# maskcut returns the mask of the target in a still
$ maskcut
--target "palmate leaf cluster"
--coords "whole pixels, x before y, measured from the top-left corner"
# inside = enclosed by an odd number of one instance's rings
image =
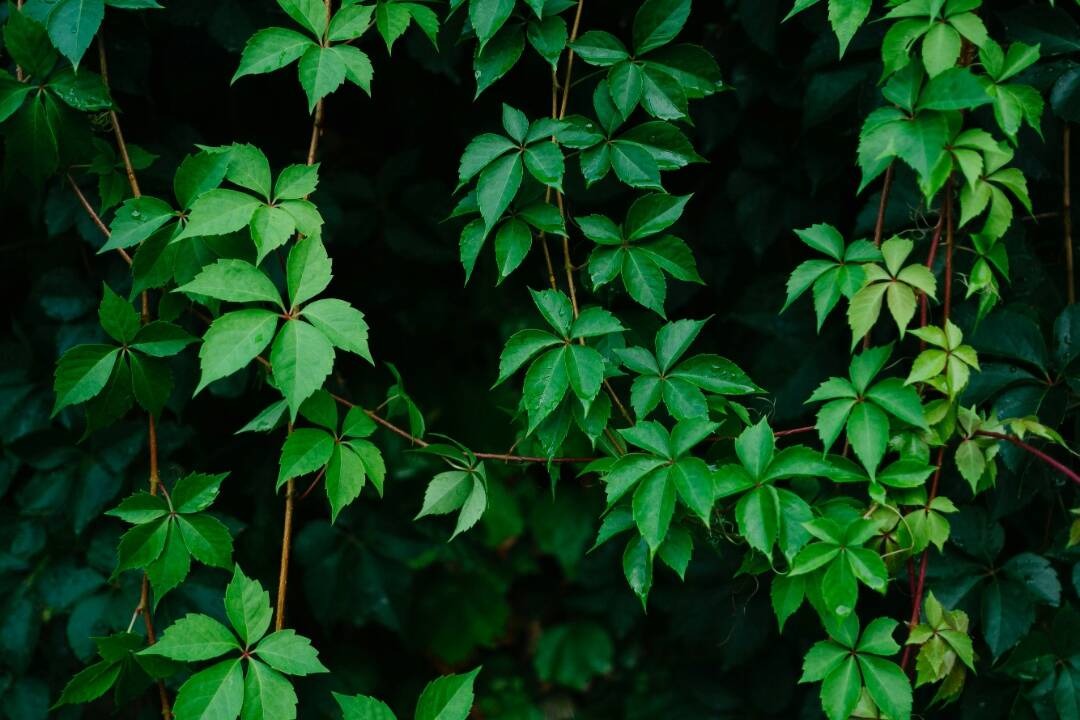
[[[1080,320],[1059,268],[1064,123],[1080,121],[1079,30],[1063,4],[968,0],[799,0],[790,4],[533,0],[307,0],[166,4],[133,0],[34,0],[4,6],[0,106],[6,208],[16,208],[0,269],[13,296],[0,388],[0,717],[155,715],[168,702],[176,718],[538,719],[544,717],[1076,717],[1077,528],[1073,477]]]

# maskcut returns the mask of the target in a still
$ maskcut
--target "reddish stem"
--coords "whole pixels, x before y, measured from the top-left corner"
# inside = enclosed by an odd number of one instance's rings
[[[912,611],[909,623],[909,628],[917,625],[920,617],[927,570],[929,549],[923,551],[920,562],[918,575],[912,600]],[[927,502],[927,506],[936,498],[943,466],[945,448],[943,445],[939,450],[936,464],[937,466],[932,480],[930,493]],[[906,670],[910,659],[912,645],[906,645],[902,657],[901,668]]]
[[[1016,436],[990,431],[979,430],[975,434],[980,436],[991,437],[1001,440],[1007,441],[1019,447],[1067,477],[1075,483],[1080,484],[1080,475],[1044,452],[1025,442]]]

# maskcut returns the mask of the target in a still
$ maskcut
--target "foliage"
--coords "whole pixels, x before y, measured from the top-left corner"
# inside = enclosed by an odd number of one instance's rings
[[[1080,120],[1080,29],[1073,4],[978,0],[796,0],[790,8],[764,2],[668,0],[302,0],[160,3],[149,0],[30,0],[4,5],[0,95],[9,327],[0,384],[0,588],[0,713],[9,718],[129,716],[355,720],[580,717],[1077,718],[1080,709],[1077,429],[1080,361],[1069,195],[1070,125]]]

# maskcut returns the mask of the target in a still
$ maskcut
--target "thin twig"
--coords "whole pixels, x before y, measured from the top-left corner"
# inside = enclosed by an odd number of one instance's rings
[[[111,232],[94,209],[85,195],[75,182],[71,175],[67,174],[67,179],[81,205],[97,227],[107,239],[111,236]],[[127,264],[131,266],[133,261],[130,255],[122,248],[117,248],[117,251]]]
[[[1016,436],[990,431],[978,430],[975,434],[981,436],[990,437],[1010,442],[1043,462],[1067,477],[1075,483],[1080,484],[1080,475],[1049,455],[1022,440]]]
[[[921,615],[922,601],[928,564],[929,548],[923,551],[920,563],[918,577],[912,599],[912,611],[909,623],[909,630],[917,625]],[[944,461],[945,445],[939,449],[936,464],[936,469],[932,481],[930,493],[927,502],[927,507],[935,499],[937,494]],[[905,645],[900,668],[906,670],[910,657],[912,645]],[[909,569],[914,569],[914,565],[909,565]]]
[[[295,479],[289,478],[286,485],[283,526],[275,616],[275,630],[280,631],[285,627],[285,605],[287,593],[295,496]],[[307,156],[307,166],[315,165],[319,142],[321,136],[324,110],[324,99],[320,99],[316,104]],[[331,0],[324,0],[324,4],[327,29],[329,26],[332,13]],[[325,46],[327,42],[326,30],[321,42]],[[288,426],[288,433],[292,433],[292,422]]]
[[[890,163],[886,171],[880,199],[874,232],[874,241],[875,247],[880,247],[883,237],[885,215],[893,181],[894,169],[894,163]]]
[[[122,159],[130,188],[134,197],[139,198],[141,194],[134,168],[125,142],[116,111],[110,107],[109,116],[117,146]],[[156,495],[161,487],[159,472],[159,457],[156,421],[153,413],[148,412],[148,430],[149,482],[151,495]],[[153,645],[156,641],[149,602],[149,586],[148,575],[144,572],[141,584],[139,607],[144,619],[148,644]],[[107,93],[111,94],[103,27],[98,33],[97,40],[100,76]],[[95,212],[69,173],[68,179],[82,205],[106,237],[110,237],[110,232]],[[162,717],[168,720],[172,715],[171,705],[163,681],[158,679],[157,685]],[[144,290],[140,295],[141,304],[140,321],[144,326],[151,321],[148,292]],[[117,249],[130,267],[133,259],[122,249]]]
[[[1063,197],[1062,212],[1066,273],[1066,283],[1068,304],[1072,304],[1076,302],[1072,232],[1071,203],[1071,131],[1070,124],[1066,121],[1063,133]]]

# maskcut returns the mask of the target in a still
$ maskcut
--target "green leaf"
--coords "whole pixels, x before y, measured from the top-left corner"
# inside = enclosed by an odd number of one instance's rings
[[[299,73],[300,83],[308,96],[309,112],[313,112],[316,104],[324,97],[338,88],[346,79],[347,65],[336,48],[325,48],[311,45],[304,53],[299,62]]]
[[[331,455],[326,465],[326,474],[325,479],[327,495],[331,506],[331,523],[335,522],[340,511],[357,498],[362,490],[366,476],[363,464],[360,458],[350,447],[340,444],[335,444]]]
[[[877,406],[870,403],[855,403],[848,418],[846,428],[848,439],[855,454],[869,473],[871,478],[875,477],[876,472],[885,453],[889,437],[888,419],[883,411]]]
[[[386,2],[377,2],[376,9],[376,26],[387,47],[388,53],[392,53],[392,46],[405,32],[411,20],[411,15],[404,3]]]
[[[188,662],[212,659],[241,648],[236,638],[224,625],[206,615],[188,614],[168,627],[156,643],[141,651],[144,655],[148,654],[159,655],[175,660]]]
[[[516,269],[524,260],[532,246],[532,233],[527,224],[521,220],[513,218],[501,225],[496,235],[495,242],[496,263],[498,269],[500,282]]]
[[[909,682],[903,671],[895,664],[881,658],[859,654],[858,659],[864,683],[870,696],[881,710],[898,719],[910,718],[912,706],[912,690]]]
[[[179,689],[173,709],[177,718],[236,718],[240,715],[244,700],[244,679],[239,658],[220,662],[191,676]]]
[[[212,382],[232,374],[246,366],[268,346],[277,327],[278,315],[272,311],[259,309],[248,309],[228,313],[216,319],[204,335],[200,355],[202,374],[199,384],[195,390],[196,394]]]
[[[256,660],[250,660],[244,680],[243,706],[240,718],[244,720],[293,720],[296,716],[297,697],[291,683],[283,676]]]
[[[174,241],[192,237],[224,235],[248,227],[256,210],[262,204],[258,199],[245,193],[227,189],[213,189],[205,192],[194,200],[187,225],[180,234],[175,237]]]
[[[473,700],[473,684],[481,668],[477,668],[469,673],[442,677],[431,682],[425,687],[418,700],[414,716],[416,720],[466,720],[472,708]]]
[[[44,18],[31,18],[26,10],[18,11],[8,13],[3,29],[4,47],[13,62],[26,70],[31,77],[40,76],[44,77],[55,64],[57,56],[49,39],[45,28],[39,21],[44,22]]]
[[[560,343],[560,339],[547,332],[536,330],[523,330],[511,336],[500,356],[500,366],[499,377],[494,385],[499,385],[507,379],[541,350]]]
[[[497,158],[517,148],[515,144],[504,136],[489,133],[475,136],[466,147],[459,164],[459,187],[470,180]]]
[[[217,497],[222,483],[229,473],[222,473],[214,475],[199,473],[192,473],[177,481],[172,491],[171,498],[173,505],[177,512],[182,513],[198,512],[207,509]]]
[[[588,31],[579,37],[571,46],[577,54],[588,64],[605,67],[612,66],[629,58],[629,53],[623,43],[611,34],[601,31]]]
[[[520,155],[510,154],[499,158],[490,163],[481,173],[477,185],[477,197],[481,214],[488,229],[492,228],[512,201],[521,185],[523,174],[523,165]]]
[[[918,110],[951,110],[968,109],[991,103],[992,99],[988,94],[982,83],[966,68],[950,68],[943,71],[928,82],[919,97]]]
[[[229,181],[253,191],[269,201],[271,190],[271,172],[269,162],[264,153],[253,145],[234,143],[229,152],[229,163],[226,177]]]
[[[247,577],[237,565],[234,569],[234,575],[225,592],[225,608],[229,621],[247,647],[258,642],[265,634],[270,625],[272,614],[269,595],[258,582]]]
[[[143,524],[165,516],[169,511],[168,505],[164,499],[158,496],[151,495],[146,492],[138,492],[126,498],[115,508],[104,514],[116,517],[133,524]]]
[[[140,321],[139,316],[132,307],[130,303],[118,296],[108,285],[103,283],[103,297],[97,313],[102,327],[117,343],[126,344],[132,340],[140,328]]]
[[[829,720],[847,720],[851,715],[858,701],[861,689],[859,674],[859,668],[855,657],[848,657],[825,677],[821,689],[820,695],[823,709]]]
[[[659,167],[657,162],[646,148],[635,143],[622,140],[617,140],[610,143],[611,165],[620,181],[632,187],[662,190]]]
[[[290,213],[279,207],[272,207],[265,205],[261,205],[255,210],[250,225],[250,233],[257,250],[256,265],[260,264],[270,252],[286,244],[296,231],[296,221]]]
[[[345,4],[334,15],[331,20],[328,31],[328,40],[338,42],[351,40],[361,36],[373,23],[374,6],[369,5]]]
[[[532,176],[540,182],[561,191],[563,177],[565,172],[565,161],[561,150],[557,144],[544,141],[527,146],[523,154],[524,164]]]
[[[191,514],[177,517],[177,521],[186,545],[192,556],[206,565],[227,568],[232,565],[232,538],[224,524],[215,518],[205,514]]]
[[[584,691],[595,676],[611,671],[614,648],[611,638],[601,626],[591,622],[576,622],[546,629],[538,641],[533,662],[538,677],[545,683],[552,683]]]
[[[652,583],[652,554],[647,543],[640,535],[634,535],[630,540],[625,548],[622,561],[624,574],[631,588],[641,601],[644,608]]]
[[[168,357],[176,354],[197,340],[181,328],[171,323],[162,321],[153,321],[143,326],[139,329],[130,345],[132,349],[153,357]]]
[[[309,639],[296,634],[292,629],[285,629],[273,633],[260,640],[255,650],[255,654],[276,670],[290,675],[303,676],[329,671],[318,659],[318,652],[312,647]]]
[[[104,695],[115,683],[123,668],[121,664],[105,661],[101,661],[89,666],[78,673],[66,684],[54,707],[69,704],[80,704],[90,702]]]
[[[570,337],[574,339],[596,337],[626,331],[619,320],[611,312],[599,307],[590,307],[581,311],[579,317],[573,321],[570,331]]]
[[[623,117],[629,117],[639,102],[644,88],[643,70],[639,64],[629,60],[614,65],[610,70],[607,77],[607,84],[613,103]]]
[[[566,47],[568,38],[568,32],[566,22],[561,16],[553,15],[538,21],[529,22],[527,28],[527,39],[533,47],[553,68],[557,66],[563,51]]]
[[[330,298],[314,301],[304,306],[300,315],[307,320],[327,338],[335,347],[358,355],[374,365],[368,346],[368,326],[364,319],[363,313],[341,300]]]
[[[773,432],[766,419],[762,418],[758,423],[743,430],[735,441],[735,451],[740,461],[753,479],[761,478],[774,457],[775,443]]]
[[[241,55],[240,63],[230,82],[235,83],[238,79],[247,75],[267,73],[283,68],[300,58],[307,50],[316,45],[311,39],[293,30],[272,27],[258,31],[247,40]]]
[[[923,64],[929,76],[933,78],[956,65],[960,55],[962,40],[959,33],[948,23],[933,23],[923,38],[922,51]]]
[[[871,0],[830,0],[828,7],[829,20],[839,42],[839,54],[842,58],[855,33],[867,18],[871,7]]]
[[[267,302],[275,304],[283,309],[280,293],[269,278],[260,270],[250,263],[241,260],[221,259],[215,263],[208,265],[191,281],[179,287],[179,291],[196,294],[232,302]]]
[[[128,199],[116,212],[110,227],[110,237],[98,252],[103,253],[114,249],[130,247],[142,243],[173,218],[175,214],[171,206],[157,198],[145,197]]]
[[[676,489],[680,498],[703,522],[709,528],[712,508],[714,500],[714,487],[710,471],[704,461],[699,458],[685,458],[672,466],[670,473]]]
[[[548,351],[533,362],[525,376],[523,391],[523,402],[529,416],[529,429],[530,433],[547,417],[555,410],[570,385],[570,378],[567,372],[566,347]]]
[[[119,357],[120,349],[112,346],[102,345],[80,345],[70,349],[62,356],[57,364],[54,376],[54,389],[57,398],[52,412],[53,416],[66,406],[85,402],[96,396],[105,388]]]
[[[657,468],[644,476],[635,490],[632,503],[634,520],[653,553],[656,553],[665,538],[673,516],[676,497],[676,487],[667,468]]]
[[[592,348],[574,344],[566,346],[562,353],[566,364],[566,372],[570,386],[579,399],[586,403],[590,403],[599,393],[604,374],[604,361],[599,352]]]
[[[569,298],[560,291],[552,290],[534,291],[530,290],[535,305],[546,321],[563,337],[568,337],[573,320],[573,309]]]
[[[290,165],[283,169],[274,183],[273,196],[275,200],[288,199],[302,199],[315,192],[318,181],[319,163],[311,165],[302,165],[298,164]]]
[[[474,75],[477,86],[476,97],[502,77],[516,64],[524,49],[525,43],[525,34],[517,24],[507,24],[481,49],[479,49],[474,59]],[[381,7],[388,3],[379,3]]]
[[[514,6],[514,0],[471,0],[469,4],[469,18],[479,41],[479,46],[481,50],[505,23],[510,16]]]
[[[104,0],[58,0],[50,10],[46,26],[54,47],[71,62],[77,70],[82,57],[88,48],[104,18]]]
[[[279,6],[295,21],[303,27],[311,32],[314,37],[321,38],[327,27],[327,12],[321,0],[278,0]]]
[[[429,515],[448,514],[460,508],[469,496],[472,490],[472,478],[471,473],[460,471],[448,471],[436,475],[429,484],[426,490],[423,505],[416,519]]]
[[[661,193],[653,193],[642,197],[635,201],[628,211],[625,226],[626,239],[632,242],[662,232],[675,223],[681,216],[692,195],[674,196]]]
[[[282,447],[279,463],[278,488],[289,479],[317,471],[327,464],[333,452],[335,445],[333,436],[323,430],[311,428],[299,428],[290,433]]]
[[[167,363],[163,360],[157,358],[141,356],[132,352],[129,356],[131,384],[134,395],[139,405],[156,417],[160,415],[171,394],[173,385],[171,372]]]
[[[741,497],[735,508],[735,514],[740,533],[747,541],[750,546],[768,555],[776,541],[780,522],[780,510],[776,489],[769,485],[763,485],[752,490]]]
[[[666,281],[659,267],[640,249],[631,247],[624,252],[624,260],[622,268],[622,277],[624,286],[631,297],[641,305],[652,310],[662,317],[665,317],[664,304],[666,297]]]
[[[346,696],[335,692],[333,696],[342,711],[343,720],[397,720],[391,709],[379,700],[364,695]]]
[[[903,381],[898,378],[889,378],[874,385],[866,392],[866,397],[891,414],[905,422],[926,430],[927,425],[921,401],[915,389],[905,385]]]
[[[636,13],[633,26],[635,54],[640,55],[667,44],[673,40],[683,28],[690,14],[691,4],[690,0],[646,0]]]

